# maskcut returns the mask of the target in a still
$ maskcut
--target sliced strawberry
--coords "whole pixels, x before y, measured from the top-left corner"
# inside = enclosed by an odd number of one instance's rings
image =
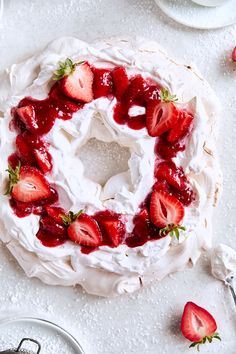
[[[74,68],[68,76],[64,76],[60,81],[60,86],[65,95],[75,100],[81,101],[87,103],[92,101],[93,97],[92,84],[93,86],[93,73],[88,63],[84,63],[79,64],[75,64]]]
[[[43,216],[45,217],[41,217],[40,222],[40,227],[41,229],[50,233],[54,235],[59,236],[65,237],[66,235],[66,227],[58,223],[53,219],[47,216]]]
[[[165,180],[172,186],[181,191],[186,188],[187,184],[187,179],[182,168],[181,167],[177,167],[173,161],[165,161],[160,163],[159,163],[155,169],[155,177],[160,180]]]
[[[72,223],[70,225],[68,228],[68,235],[71,240],[83,246],[96,247],[100,245],[102,241],[102,237],[101,232],[97,223],[94,218],[86,214],[82,213],[82,214],[78,216],[76,220]]]
[[[94,98],[96,99],[104,96],[106,97],[112,94],[113,88],[113,82],[112,78],[111,71],[110,69],[102,69],[96,68],[93,70],[94,76],[93,88]]]
[[[52,160],[51,156],[47,150],[43,147],[39,148],[41,149],[35,149],[33,150],[34,154],[35,157],[38,165],[41,171],[45,174],[52,170]]]
[[[141,219],[145,220],[149,220],[149,215],[148,210],[145,206],[139,213],[140,214],[138,214]]]
[[[158,155],[163,159],[168,160],[174,158],[177,154],[178,152],[186,150],[185,149],[185,145],[183,141],[175,142],[176,143],[171,143],[166,140],[165,134],[164,134],[156,140],[155,151],[156,155]]]
[[[152,85],[148,87],[144,94],[145,101],[148,103],[152,101],[152,102],[155,101],[159,101],[160,99],[160,89],[157,85],[153,85],[152,83]]]
[[[140,75],[137,75],[131,79],[127,90],[126,92],[125,101],[128,103],[126,104],[130,107],[133,104],[138,104],[143,105],[145,102],[145,92],[148,90],[149,86],[146,80]]]
[[[19,108],[16,110],[21,120],[25,125],[28,130],[33,133],[36,133],[39,128],[36,118],[35,111],[34,107],[31,105],[30,105],[23,107]]]
[[[117,99],[120,100],[124,94],[128,87],[129,83],[129,81],[127,73],[125,68],[123,67],[115,67],[112,72],[113,81],[114,85],[114,92]]]
[[[170,129],[171,128],[176,124],[179,118],[179,113],[174,103],[172,102],[168,102],[154,101],[148,103],[146,113],[146,123],[148,132],[150,136],[154,137],[159,136]]]
[[[125,232],[125,228],[123,223],[120,219],[119,217],[111,215],[105,215],[102,217],[100,217],[98,222],[103,234],[112,244],[116,247],[121,243],[124,237]]]
[[[62,219],[62,215],[66,215],[66,213],[64,209],[60,207],[46,206],[45,208],[49,217],[55,220],[58,224],[63,225],[64,225],[64,223]]]
[[[20,163],[21,162],[19,156],[18,157],[17,153],[15,153],[11,154],[8,158],[8,164],[14,171],[16,168]]]
[[[150,215],[152,223],[158,227],[162,228],[170,224],[178,225],[184,216],[184,208],[182,204],[178,199],[164,191],[158,190],[160,191],[154,190],[151,195],[150,208]]]
[[[235,46],[232,52],[232,61],[235,62],[236,62],[236,48]]]
[[[41,206],[52,205],[58,202],[59,196],[58,198],[58,194],[57,192],[54,188],[50,187],[50,196],[48,198],[37,200],[39,201],[34,202],[34,205]]]
[[[192,302],[187,302],[184,309],[181,321],[181,329],[183,336],[189,340],[195,342],[189,347],[197,346],[199,351],[199,345],[206,342],[207,340],[211,343],[212,339],[215,338],[220,339],[219,335],[215,332],[217,329],[217,325],[215,320],[211,314],[208,311]]]
[[[41,172],[36,168],[28,166],[21,167],[19,172],[18,181],[14,180],[14,184],[12,187],[12,197],[18,201],[27,203],[49,198],[51,194],[50,186],[49,184]]]
[[[44,140],[37,135],[31,133],[27,131],[21,134],[21,135],[27,145],[32,149],[36,149],[45,148],[47,149],[49,146],[49,144]]]
[[[26,140],[23,134],[21,134],[16,137],[16,151],[18,156],[21,160],[22,162],[26,164],[30,164],[30,165],[35,163],[35,157],[33,153],[32,148],[28,145]]]
[[[153,186],[153,190],[162,191],[166,191],[164,192],[170,193],[170,188],[168,184],[165,180],[159,180],[161,181],[157,181]]]
[[[36,235],[36,236],[45,247],[57,247],[64,244],[68,239],[67,234],[61,234],[61,235],[49,232],[46,230],[42,230],[44,229],[40,228]]]
[[[193,116],[189,113],[185,111],[181,111],[179,114],[179,118],[177,122],[171,129],[167,137],[167,140],[171,143],[177,142],[177,141],[181,139],[189,133],[191,129],[193,121]]]

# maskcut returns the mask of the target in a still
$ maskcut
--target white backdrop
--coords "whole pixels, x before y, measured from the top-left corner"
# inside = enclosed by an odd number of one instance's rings
[[[236,73],[230,60],[231,49],[236,45],[236,26],[218,30],[202,31],[189,29],[175,23],[162,14],[153,0],[13,0],[5,0],[5,7],[3,19],[0,25],[0,65],[1,69],[28,56],[39,50],[51,40],[63,35],[74,35],[84,40],[92,40],[97,38],[118,35],[142,35],[158,41],[171,55],[188,64],[195,63],[217,92],[222,102],[223,112],[218,146],[224,175],[224,191],[219,207],[214,216],[214,243],[223,242],[236,248],[236,158],[235,147],[236,125]],[[27,279],[10,255],[3,244],[0,248],[0,314],[17,311],[42,315],[55,321],[73,331],[90,354],[127,354],[131,353],[144,354],[173,354],[195,352],[188,348],[189,342],[181,337],[179,329],[179,319],[185,302],[191,300],[208,309],[216,318],[222,339],[221,343],[217,342],[200,349],[202,353],[236,354],[236,312],[228,290],[210,275],[208,254],[205,254],[194,269],[173,275],[163,281],[132,295],[109,300],[85,295],[80,288],[66,288],[45,286],[36,279]]]

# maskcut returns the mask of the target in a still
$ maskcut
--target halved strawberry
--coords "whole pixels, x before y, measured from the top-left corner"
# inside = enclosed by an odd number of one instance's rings
[[[93,86],[93,73],[88,63],[84,62],[74,63],[68,58],[64,63],[62,62],[59,63],[59,69],[54,72],[54,79],[59,81],[60,86],[65,95],[75,100],[81,101],[87,103],[92,101],[93,97],[92,84]]]
[[[93,73],[94,73],[93,90],[94,98],[96,99],[100,97],[106,97],[112,94],[113,86],[113,82],[112,78],[111,71],[110,69],[94,68]]]
[[[123,223],[120,219],[119,217],[111,215],[105,215],[105,211],[104,216],[98,217],[98,223],[102,231],[103,235],[107,238],[109,243],[111,242],[116,248],[122,241],[125,233],[125,228]]]
[[[153,224],[160,228],[165,227],[170,224],[178,225],[184,216],[184,208],[181,202],[176,198],[170,194],[164,191],[160,190],[154,190],[151,195],[150,208],[150,217]]]
[[[39,127],[36,119],[35,110],[33,106],[32,105],[28,105],[28,106],[17,108],[16,112],[25,125],[28,130],[33,133],[36,133]]]
[[[52,160],[51,156],[47,150],[43,147],[41,147],[41,148],[33,150],[34,154],[35,157],[38,165],[41,171],[45,174],[52,170]]]
[[[129,84],[129,81],[127,73],[125,68],[121,66],[119,67],[115,67],[112,72],[113,81],[114,85],[114,92],[117,99],[120,100],[124,94]]]
[[[155,177],[160,180],[165,180],[172,186],[177,189],[181,191],[187,187],[187,179],[182,168],[181,167],[177,167],[174,162],[170,160],[171,161],[166,161],[159,163],[155,169]]]
[[[171,128],[177,123],[179,118],[179,114],[178,110],[173,102],[150,101],[147,106],[146,113],[146,123],[148,132],[150,136],[154,137],[159,136],[170,129]]]
[[[71,240],[78,244],[85,246],[92,247],[96,247],[100,245],[102,241],[102,237],[101,232],[97,223],[94,218],[86,214],[82,213],[76,219],[76,220],[71,223],[68,228],[68,235]]]
[[[23,134],[19,134],[16,138],[16,151],[18,156],[24,164],[30,164],[30,165],[35,163],[35,157],[33,153],[33,151],[31,147],[27,142]]]
[[[235,46],[232,52],[232,61],[235,62],[236,62],[236,48]]]
[[[37,168],[29,166],[22,166],[24,167],[16,166],[18,167],[14,170],[11,168],[8,169],[9,175],[9,180],[8,193],[11,193],[12,197],[18,201],[27,203],[49,198],[51,194],[50,186],[49,184],[41,172]]]
[[[190,132],[193,121],[193,116],[189,113],[186,111],[180,111],[179,114],[179,118],[177,122],[171,129],[167,137],[167,140],[171,143],[173,143],[183,138],[189,132]]]
[[[190,347],[196,346],[199,351],[199,345],[204,344],[207,340],[211,343],[213,338],[220,339],[219,335],[220,334],[216,333],[217,327],[216,321],[213,317],[208,311],[192,302],[187,302],[184,309],[181,321],[181,329],[183,336],[189,340],[195,342],[190,345]]]
[[[54,219],[57,223],[61,225],[65,225],[62,216],[65,215],[66,215],[66,211],[63,208],[59,207],[50,206],[46,206],[45,208],[47,212],[48,216],[50,216],[50,218]]]

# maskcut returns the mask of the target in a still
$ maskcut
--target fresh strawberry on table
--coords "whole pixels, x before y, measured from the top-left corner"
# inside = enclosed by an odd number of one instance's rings
[[[48,182],[43,175],[37,168],[29,166],[22,166],[19,164],[14,170],[10,165],[8,169],[9,177],[8,188],[5,194],[10,194],[15,200],[26,203],[33,202],[45,199],[51,197],[51,191],[50,186]]]
[[[232,52],[232,61],[236,63],[236,48],[235,46]]]
[[[92,247],[96,247],[100,245],[102,241],[102,236],[98,224],[94,218],[86,214],[82,210],[75,214],[69,211],[69,215],[63,216],[64,225],[68,226],[67,232],[70,239],[76,243],[85,246]]]
[[[71,59],[67,58],[64,62],[59,62],[59,69],[55,71],[53,79],[59,81],[60,87],[64,94],[72,99],[80,101],[86,103],[93,101],[93,92],[92,88],[94,75],[88,63],[83,61],[77,63],[73,63]]]
[[[216,331],[217,329],[217,325],[215,320],[211,314],[208,311],[192,302],[187,302],[184,309],[181,321],[181,330],[184,337],[193,342],[189,347],[197,347],[198,351],[201,344],[205,344],[207,342],[211,343],[214,338],[220,340],[221,340],[219,335]]]
[[[168,90],[162,89],[160,92],[160,100],[151,101],[147,104],[146,115],[146,123],[148,132],[150,136],[155,137],[159,136],[169,130],[178,123],[179,115],[179,111],[176,106],[175,103],[177,99],[176,96],[169,94]]]

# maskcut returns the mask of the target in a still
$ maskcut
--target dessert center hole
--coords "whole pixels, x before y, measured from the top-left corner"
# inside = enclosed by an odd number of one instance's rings
[[[128,161],[130,158],[130,152],[128,148],[120,146],[120,145],[114,142],[109,143],[100,141],[95,138],[91,138],[86,144],[81,147],[78,154],[84,166],[85,171],[84,173],[86,177],[103,186],[109,179],[111,177],[115,175],[128,170]]]

